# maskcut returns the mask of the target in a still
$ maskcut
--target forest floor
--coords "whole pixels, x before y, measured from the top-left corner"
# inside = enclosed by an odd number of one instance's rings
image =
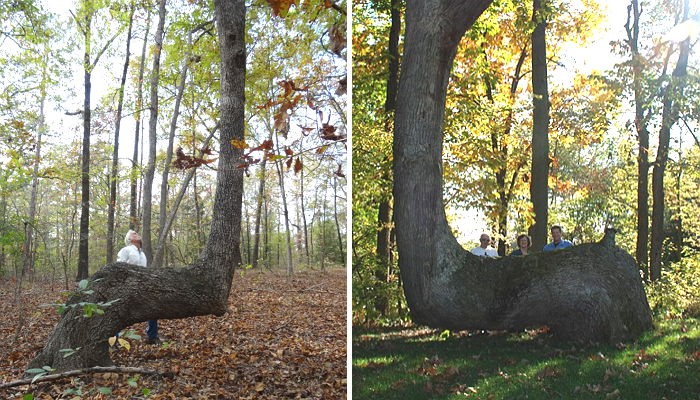
[[[700,321],[696,318],[660,318],[655,321],[655,330],[645,333],[636,341],[611,345],[576,345],[557,342],[544,329],[513,333],[474,331],[450,332],[418,327],[404,328],[353,328],[353,348],[352,385],[353,399],[547,399],[694,399],[700,399]]]
[[[169,377],[110,373],[96,373],[0,390],[0,398],[45,399],[145,399],[346,399],[347,382],[346,353],[346,270],[339,268],[324,272],[299,272],[289,279],[285,274],[273,272],[262,273],[247,271],[235,276],[227,314],[222,317],[197,317],[178,320],[159,320],[159,330],[164,343],[157,345],[145,344],[144,323],[131,326],[143,339],[129,339],[130,349],[122,348],[111,352],[114,364],[166,372]],[[61,302],[62,288],[45,284],[26,285],[19,302],[15,295],[16,283],[6,280],[0,283],[0,384],[20,379],[29,362],[42,347],[59,317],[54,309],[44,304]]]

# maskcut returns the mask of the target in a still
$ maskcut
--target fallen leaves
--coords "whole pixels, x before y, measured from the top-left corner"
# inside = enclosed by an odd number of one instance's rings
[[[346,331],[345,270],[334,270],[327,273],[298,273],[290,279],[283,274],[250,272],[234,281],[227,314],[221,317],[206,316],[179,320],[159,320],[160,330],[167,343],[162,346],[149,346],[138,340],[130,340],[131,350],[121,349],[111,354],[116,365],[139,367],[173,372],[174,378],[137,377],[120,374],[87,375],[34,386],[31,391],[24,386],[11,394],[34,392],[36,398],[60,398],[67,389],[80,388],[86,398],[100,398],[99,387],[111,388],[114,398],[143,397],[146,390],[149,399],[214,398],[262,399],[299,398],[339,399],[346,397]],[[0,335],[8,339],[0,352],[0,381],[4,382],[19,379],[31,358],[41,347],[58,319],[57,314],[46,308],[37,313],[40,304],[54,302],[59,295],[49,287],[35,287],[25,292],[19,306],[13,299],[14,285],[2,284],[0,291],[0,312],[9,317],[0,320]],[[12,340],[17,326],[20,305],[26,307],[25,324],[16,341]],[[138,332],[144,328],[140,323],[132,327]],[[317,290],[304,290],[312,286]],[[11,393],[1,393],[3,398]]]

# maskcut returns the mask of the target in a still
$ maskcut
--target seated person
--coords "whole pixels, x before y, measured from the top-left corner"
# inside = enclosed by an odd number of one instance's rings
[[[573,243],[569,241],[562,238],[562,227],[558,225],[553,225],[550,230],[553,241],[544,246],[543,250],[544,252],[558,250],[568,248],[573,246]]]
[[[475,247],[471,251],[472,254],[479,256],[494,257],[498,257],[498,253],[497,250],[490,246],[491,240],[490,236],[484,232],[480,237],[480,246]]]
[[[516,242],[519,248],[515,250],[509,255],[516,256],[524,256],[529,254],[529,249],[531,245],[531,240],[529,236],[525,234],[520,234],[517,238]]]

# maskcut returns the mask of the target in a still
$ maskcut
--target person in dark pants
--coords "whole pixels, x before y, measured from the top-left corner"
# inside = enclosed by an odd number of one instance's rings
[[[117,255],[117,261],[135,265],[143,267],[147,267],[147,259],[144,253],[141,249],[141,236],[136,232],[130,229],[125,236],[125,247],[120,250]],[[160,340],[158,334],[158,325],[157,320],[148,320],[147,323],[146,335],[147,335],[146,343],[153,344],[159,344]]]

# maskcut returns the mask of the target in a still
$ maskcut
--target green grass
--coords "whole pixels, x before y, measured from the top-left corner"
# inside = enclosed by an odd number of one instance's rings
[[[557,342],[544,333],[530,332],[495,335],[441,332],[424,328],[406,328],[362,330],[355,328],[353,332],[353,352],[352,383],[353,399],[650,399],[700,399],[700,320],[692,318],[657,321],[655,330],[646,333],[635,342],[615,345],[576,345]]]

